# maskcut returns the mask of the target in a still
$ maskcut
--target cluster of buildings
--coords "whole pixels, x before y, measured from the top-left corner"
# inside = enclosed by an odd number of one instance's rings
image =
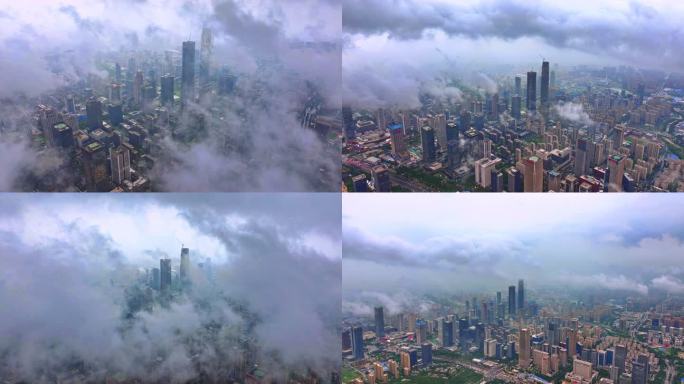
[[[212,71],[212,31],[205,28],[202,33],[200,60],[196,60],[195,41],[183,41],[181,57],[176,51],[166,51],[162,60],[157,55],[130,57],[125,68],[116,61],[108,82],[91,79],[92,89],[75,86],[66,94],[48,98],[51,103],[36,106],[31,134],[35,146],[61,152],[69,161],[62,165],[61,173],[72,176],[69,181],[70,185],[37,185],[35,189],[44,190],[73,189],[96,192],[121,191],[149,191],[152,187],[149,172],[158,160],[157,155],[163,151],[160,144],[165,135],[180,140],[192,140],[175,129],[182,122],[197,132],[203,131],[206,123],[203,115],[187,106],[216,89],[218,94],[225,95],[232,92],[237,79],[226,70]]]
[[[543,61],[539,80],[535,71],[527,72],[525,85],[522,76],[502,81],[505,85],[495,93],[457,104],[435,104],[417,111],[379,109],[372,114],[361,111],[355,113],[348,107],[343,108],[343,120],[346,144],[343,150],[343,163],[351,172],[353,191],[389,191],[392,187],[358,182],[361,177],[372,178],[374,174],[400,167],[409,167],[429,175],[438,175],[465,189],[473,178],[477,190],[500,192],[626,192],[659,189],[654,182],[655,176],[665,168],[678,166],[677,160],[666,159],[665,139],[652,128],[664,124],[672,115],[675,99],[652,83],[631,81],[635,75],[630,72],[615,72],[613,81],[623,81],[623,91],[618,91],[605,84],[596,87],[574,84],[587,71],[581,68],[567,75],[566,89],[560,87],[548,61]],[[601,81],[594,74],[584,82]],[[567,105],[574,109],[568,113],[562,109]]]
[[[568,384],[645,384],[652,381],[659,371],[660,361],[651,348],[681,345],[683,318],[667,313],[649,315],[647,322],[642,312],[633,320],[617,319],[615,329],[625,332],[643,325],[651,325],[646,343],[631,337],[612,336],[597,320],[605,316],[603,306],[583,312],[571,307],[562,310],[581,315],[584,320],[574,317],[552,315],[546,309],[541,310],[536,302],[527,299],[524,280],[520,280],[517,285],[509,285],[507,293],[499,291],[492,297],[475,297],[466,300],[459,316],[440,304],[429,311],[447,314],[429,318],[413,313],[393,313],[387,322],[383,307],[375,307],[372,322],[359,321],[343,331],[342,340],[344,362],[363,374],[355,380],[359,383],[383,383],[391,379],[409,378],[414,370],[431,369],[434,353],[444,363],[443,356],[469,356],[480,362],[484,359],[491,365],[479,365],[484,368],[503,367],[501,377],[513,380],[545,380],[556,379]],[[364,332],[363,324],[372,324],[371,329]]]

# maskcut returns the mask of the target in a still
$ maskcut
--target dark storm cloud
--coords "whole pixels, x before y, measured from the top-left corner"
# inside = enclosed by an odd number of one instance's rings
[[[199,196],[130,197],[115,199],[102,196],[80,197],[65,195],[36,200],[36,196],[5,195],[0,202],[0,218],[18,220],[24,208],[38,209],[46,215],[57,215],[64,206],[78,202],[94,209],[104,203],[117,213],[134,215],[141,205],[171,201],[189,213],[189,224],[221,242],[235,256],[228,264],[213,264],[213,279],[209,280],[197,269],[193,270],[193,289],[167,306],[156,306],[128,314],[138,299],[145,303],[147,295],[142,273],[106,234],[82,222],[64,222],[65,233],[60,239],[29,243],[11,230],[0,230],[0,307],[14,309],[0,318],[0,375],[14,374],[17,380],[39,383],[54,382],[56,373],[63,379],[72,371],[86,370],[85,381],[102,381],[108,376],[180,383],[199,378],[202,371],[204,381],[227,377],[232,364],[241,365],[240,346],[248,339],[254,345],[262,369],[283,381],[287,372],[315,370],[327,381],[331,370],[339,367],[339,353],[336,327],[339,322],[341,260],[324,257],[314,247],[295,244],[297,230],[286,232],[276,222],[264,220],[278,195],[252,195],[252,201],[243,196],[234,202],[226,195],[208,198],[201,204],[191,203]],[[339,210],[325,210],[338,218],[312,219],[298,226],[303,232],[316,227],[339,226]],[[239,205],[243,222],[237,226],[228,225],[225,220],[233,205]],[[284,198],[291,206],[304,207],[307,196]],[[192,211],[203,210],[205,205],[218,208],[211,214],[192,215]],[[157,250],[147,250],[155,259],[163,254]],[[191,248],[191,263],[199,261]],[[142,252],[146,244],[139,244]]]
[[[665,8],[659,10],[636,1],[629,2],[629,8],[622,10],[604,10],[598,5],[578,4],[575,11],[567,11],[548,3],[511,0],[495,0],[478,2],[473,5],[446,4],[409,0],[351,0],[343,2],[343,24],[346,33],[370,35],[387,33],[392,39],[415,40],[424,38],[426,32],[438,29],[452,36],[459,36],[472,39],[489,38],[512,40],[528,37],[541,39],[551,46],[566,49],[572,49],[657,67],[673,69],[684,65],[684,55],[675,49],[684,43],[684,33]]]

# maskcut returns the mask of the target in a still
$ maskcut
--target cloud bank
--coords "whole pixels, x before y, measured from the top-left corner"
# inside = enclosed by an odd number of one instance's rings
[[[189,196],[107,197],[79,198],[72,194],[43,199],[27,196],[7,195],[0,204],[4,222],[29,224],[36,213],[62,223],[61,236],[36,239],[27,236],[20,225],[0,228],[0,306],[14,309],[0,320],[0,331],[5,336],[0,343],[0,376],[38,383],[59,380],[102,381],[106,379],[178,382],[193,380],[215,382],[241,377],[257,363],[272,378],[282,380],[292,373],[304,375],[314,372],[326,381],[339,365],[337,330],[340,306],[340,254],[328,254],[305,235],[313,230],[326,240],[330,233],[339,233],[339,210],[329,197],[311,197],[328,203],[331,208],[322,210],[338,218],[315,219],[316,215],[302,215],[303,221],[297,229],[284,230],[267,211],[279,197],[267,195],[231,199],[225,196],[210,198],[211,202],[196,203]],[[174,207],[177,217],[195,231],[220,244],[220,249],[190,247],[192,287],[167,297],[149,289],[145,269],[158,266],[157,257],[170,253],[174,270],[178,268],[179,252],[158,251],[144,257],[138,257],[128,250],[135,245],[141,250],[154,247],[154,230],[144,230],[151,240],[128,244],[101,222],[86,216],[70,220],[70,210],[82,203],[91,204],[95,212],[127,216],[149,227],[161,227],[173,231],[179,224],[158,211]],[[311,202],[306,196],[290,196],[274,203],[296,208]],[[210,273],[196,266],[212,256]],[[229,254],[228,258],[215,257],[222,253]],[[337,229],[328,226],[336,220]]]

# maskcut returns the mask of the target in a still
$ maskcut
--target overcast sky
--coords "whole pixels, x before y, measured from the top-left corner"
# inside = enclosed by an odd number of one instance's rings
[[[313,370],[326,375],[340,363],[336,328],[339,321],[341,260],[340,233],[341,220],[339,195],[320,194],[161,194],[127,195],[119,194],[3,194],[0,199],[0,307],[13,309],[0,317],[0,377],[8,370],[27,382],[50,382],[43,374],[64,371],[74,359],[82,359],[91,370],[91,381],[103,381],[102,372],[121,372],[131,377],[182,383],[198,376],[197,362],[214,374],[241,357],[236,355],[237,340],[254,336],[260,362],[266,370],[281,376],[289,370]],[[171,257],[174,269],[178,270],[181,244],[189,246],[194,288],[168,306],[137,313],[134,319],[123,319],[124,305],[149,267],[159,267],[159,257]],[[248,335],[248,321],[226,298],[244,305],[261,320]],[[212,259],[213,285],[208,281],[195,265],[208,257]],[[219,337],[206,338],[205,325],[215,322],[224,326]],[[189,339],[198,340],[193,350],[185,349]]]
[[[343,199],[343,289],[346,294],[371,293],[392,293],[403,290],[418,293],[456,293],[487,290],[493,292],[524,278],[532,289],[545,286],[590,287],[642,295],[655,291],[684,294],[684,270],[682,263],[684,232],[683,199],[678,195],[654,194],[516,194],[494,195],[464,194],[408,194],[388,195],[344,194]]]
[[[343,25],[345,45],[343,52],[343,83],[345,100],[356,104],[394,104],[405,107],[416,107],[416,93],[427,88],[424,83],[432,81],[435,76],[447,74],[456,76],[475,86],[481,86],[476,72],[517,74],[532,69],[540,70],[542,57],[562,67],[579,64],[612,65],[622,64],[667,70],[680,70],[684,64],[684,56],[678,48],[684,43],[684,33],[679,25],[684,13],[684,4],[665,0],[610,0],[602,1],[582,0],[565,2],[552,0],[531,1],[521,0],[343,0]]]

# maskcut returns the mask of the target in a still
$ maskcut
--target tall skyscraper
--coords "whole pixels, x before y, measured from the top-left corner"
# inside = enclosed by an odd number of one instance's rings
[[[351,107],[347,106],[342,106],[342,113],[344,128],[344,135],[346,140],[351,140],[355,138],[355,124],[353,119],[353,115]]]
[[[182,45],[182,65],[181,88],[181,98],[183,103],[194,101],[195,95],[195,41],[185,41]]]
[[[430,365],[432,362],[432,344],[428,343],[424,343],[422,344],[421,345],[421,354],[422,362],[424,367]]]
[[[201,40],[200,62],[199,75],[200,90],[203,95],[211,91],[210,86],[211,64],[213,48],[213,41],[211,29],[205,27],[202,31]]]
[[[66,108],[68,113],[75,113],[75,105],[74,96],[72,95],[67,95],[66,100]]]
[[[526,91],[527,89],[526,98],[526,107],[528,111],[536,111],[536,72],[532,71],[527,72],[527,78]]]
[[[152,288],[156,290],[159,290],[160,288],[160,269],[158,268],[153,268],[152,271]]]
[[[180,265],[180,279],[182,283],[188,283],[190,280],[190,267],[189,252],[189,248],[183,247],[181,248]]]
[[[392,150],[392,154],[394,155],[395,159],[401,159],[406,158],[408,154],[406,145],[405,140],[403,127],[401,123],[396,122],[392,122],[387,127],[389,131]]]
[[[170,75],[171,74],[167,74],[161,77],[161,96],[160,100],[162,105],[168,105],[173,103],[174,97],[174,86],[175,80],[174,76]]]
[[[423,161],[427,163],[432,163],[436,161],[436,154],[435,137],[434,132],[432,128],[428,126],[421,127],[421,137],[422,157]]]
[[[380,306],[374,308],[375,324],[375,332],[377,337],[379,338],[384,337],[384,329],[385,325],[384,320],[384,315],[383,308],[384,307]]]
[[[577,331],[576,329],[572,329],[568,331],[568,356],[574,359],[576,357],[577,351]]]
[[[615,154],[608,158],[608,178],[606,188],[607,191],[612,192],[621,192],[623,188],[622,189],[622,184],[624,172],[625,156]]]
[[[111,184],[108,175],[107,152],[104,146],[96,141],[94,141],[83,147],[83,159],[82,159],[87,191],[90,192],[107,192],[111,190]]]
[[[388,169],[385,166],[379,165],[372,168],[371,173],[374,186],[376,192],[391,192],[391,184],[390,177]]]
[[[521,97],[520,95],[516,95],[512,97],[511,102],[511,114],[513,118],[519,119],[521,116]]]
[[[625,372],[625,366],[627,355],[627,349],[625,345],[616,345],[615,348],[615,366],[618,367],[619,371],[620,374],[624,372]]]
[[[72,148],[74,141],[72,128],[68,124],[60,122],[54,125],[53,130],[53,143],[55,147],[62,148]]]
[[[529,330],[526,328],[522,328],[519,333],[518,344],[518,349],[519,367],[524,368],[528,367],[530,362],[531,348],[531,339]],[[513,286],[511,288],[515,289]]]
[[[121,185],[124,180],[130,180],[131,178],[130,151],[125,146],[118,146],[118,147],[110,149],[110,164],[112,176],[112,183],[115,185]]]
[[[549,73],[549,61],[543,61],[542,66],[541,80],[540,99],[542,107],[544,110],[548,107],[549,97],[549,84],[550,80]]]
[[[415,324],[416,340],[418,344],[421,344],[427,341],[427,323],[426,321],[422,319],[418,319]]]
[[[522,314],[523,311],[525,306],[524,283],[523,279],[519,279],[518,284],[517,301],[517,305],[518,311]]]
[[[502,303],[502,295],[501,291],[497,291],[496,294],[496,313],[497,313],[496,317],[499,318],[504,318],[502,309],[501,311]]]
[[[172,282],[171,259],[167,258],[162,258],[164,259],[160,259],[160,290],[165,291],[170,290]]]
[[[144,83],[143,75],[143,71],[138,70],[136,73],[134,81],[133,90],[133,105],[136,107],[141,107],[143,98],[143,81]]]
[[[363,332],[362,327],[358,326],[351,329],[352,349],[352,354],[356,360],[360,360],[364,358],[364,349]]]
[[[649,360],[648,355],[643,354],[639,354],[637,358],[632,363],[632,384],[647,384],[649,376]]]
[[[508,289],[508,312],[510,317],[513,318],[516,314],[516,288],[514,285],[510,285]]]
[[[103,114],[102,111],[102,103],[98,99],[94,98],[90,98],[86,103],[86,111],[87,123],[89,130],[94,130],[102,127]]]
[[[532,156],[526,159],[523,159],[524,171],[523,170],[524,178],[524,192],[543,192],[543,175],[544,171],[543,166],[543,162],[538,156]]]

